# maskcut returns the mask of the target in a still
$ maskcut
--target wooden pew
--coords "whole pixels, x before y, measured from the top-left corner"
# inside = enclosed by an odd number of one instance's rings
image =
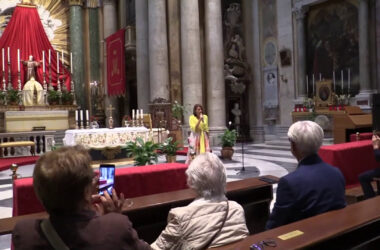
[[[165,227],[167,223],[167,216],[170,209],[175,207],[188,205],[197,195],[190,189],[185,189],[176,191],[150,195],[132,198],[133,204],[130,208],[126,204],[123,208],[123,213],[127,215],[132,222],[139,235],[139,237],[150,243],[154,241]],[[248,178],[250,179],[241,180],[227,183],[226,189],[228,198],[237,202],[243,206],[245,213],[248,228],[251,234],[262,232],[269,215],[269,208],[273,195],[272,185],[262,181],[257,178]],[[44,212],[3,219],[0,219],[0,235],[11,233],[17,221],[27,218],[40,218],[48,216]]]
[[[232,249],[237,250],[242,249],[246,250],[253,244],[269,239],[274,239],[277,244],[276,249],[350,249],[353,247],[367,247],[362,249],[377,249],[380,244],[380,196],[350,205],[343,209],[332,211],[309,218],[270,230],[257,234],[249,236],[241,241],[217,248],[211,248],[222,250]],[[303,232],[303,234],[286,240],[282,240],[278,237],[295,231],[296,230]],[[270,247],[265,247],[265,249],[270,249]]]

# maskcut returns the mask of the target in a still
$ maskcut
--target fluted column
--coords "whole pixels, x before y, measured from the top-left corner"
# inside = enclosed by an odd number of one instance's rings
[[[168,57],[167,29],[166,18],[166,0],[153,0],[155,1],[148,0],[149,28],[149,60],[150,82],[150,100],[152,101],[157,98],[163,98],[169,100],[169,80]]]
[[[369,68],[370,70],[369,57],[370,59],[369,52],[369,43],[368,20],[368,0],[359,0],[359,14],[358,18],[359,24],[359,64],[360,86],[360,92],[367,91],[371,89],[370,84],[370,75]]]
[[[117,13],[115,4],[115,0],[103,0],[103,25],[104,39],[117,31]],[[107,62],[106,43],[104,43],[104,61],[103,65],[104,71],[104,90],[106,94],[105,103],[105,107],[107,107],[111,104],[115,109],[113,113],[114,126],[119,126],[120,124],[119,119],[120,121],[120,117],[117,99],[116,97],[109,97],[107,87]],[[109,112],[105,112],[107,118],[105,123],[108,125]]]
[[[137,83],[137,97],[138,107],[146,110],[150,110],[148,105],[150,98],[150,93],[149,70],[149,53],[148,18],[148,0],[139,0],[135,2],[136,16],[136,61]]]
[[[221,0],[209,0],[204,2],[205,4],[205,32],[206,66],[207,92],[207,96],[208,104],[207,108],[209,117],[210,134],[213,142],[215,142],[218,137],[217,135],[221,134],[225,128],[226,121],[225,112],[225,97],[224,70],[223,38],[222,21]]]
[[[73,66],[74,72],[72,76],[75,84],[75,90],[76,98],[78,106],[82,109],[88,109],[86,98],[87,98],[86,89],[84,79],[84,56],[83,33],[83,26],[82,5],[82,1],[74,0],[69,0],[70,8],[70,45],[71,51],[73,55]]]
[[[200,42],[199,19],[199,14],[198,1],[181,0],[180,4],[181,20],[181,43],[182,75],[183,102],[185,106],[190,107],[185,115],[185,124],[189,123],[187,118],[192,111],[193,104],[202,103],[202,80],[201,59]]]
[[[308,10],[308,6],[301,6],[296,8],[295,7],[294,11],[296,19],[297,41],[297,88],[298,90],[297,97],[301,97],[301,98],[306,96],[306,89],[305,84],[306,80],[306,52],[305,29],[305,16]]]

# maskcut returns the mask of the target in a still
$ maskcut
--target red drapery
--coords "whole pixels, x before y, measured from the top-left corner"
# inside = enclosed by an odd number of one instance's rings
[[[125,94],[125,56],[124,52],[125,30],[121,29],[115,33],[110,36],[106,38],[107,48],[107,88],[109,96],[119,96]]]
[[[17,49],[20,49],[20,56],[21,60],[27,61],[30,55],[33,55],[33,60],[42,62],[36,69],[36,80],[42,84],[43,78],[42,51],[45,51],[46,82],[49,83],[48,58],[48,51],[51,50],[51,59],[52,85],[57,86],[57,53],[50,43],[40,20],[37,10],[35,6],[17,6],[15,9],[11,19],[4,31],[4,32],[0,39],[0,48],[4,48],[5,56],[5,79],[7,83],[8,81],[7,48],[10,47],[11,74],[12,83],[14,88],[17,88]],[[67,89],[70,90],[70,73],[63,67],[60,59],[59,63],[60,75],[60,79],[64,78]],[[20,69],[22,87],[25,83],[26,73],[26,66],[21,64]],[[2,61],[1,49],[0,52],[0,68],[3,73]],[[3,74],[1,74],[1,80],[3,80]]]

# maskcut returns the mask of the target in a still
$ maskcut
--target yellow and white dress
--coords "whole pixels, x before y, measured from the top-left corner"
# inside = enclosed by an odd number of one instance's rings
[[[191,162],[191,154],[196,155],[207,152],[210,152],[209,141],[208,135],[207,134],[209,131],[208,123],[208,119],[207,115],[203,115],[203,121],[200,121],[198,128],[196,128],[197,122],[198,124],[198,119],[196,116],[192,115],[189,118],[189,124],[191,131],[191,133],[188,139],[189,146],[187,163]]]

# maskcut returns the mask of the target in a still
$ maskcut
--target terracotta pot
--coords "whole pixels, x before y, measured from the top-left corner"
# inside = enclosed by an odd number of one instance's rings
[[[232,160],[232,157],[234,153],[234,149],[231,147],[223,147],[221,151],[221,156],[223,159],[227,159]]]
[[[176,155],[172,156],[170,155],[166,155],[166,159],[168,163],[175,163],[176,161]]]

